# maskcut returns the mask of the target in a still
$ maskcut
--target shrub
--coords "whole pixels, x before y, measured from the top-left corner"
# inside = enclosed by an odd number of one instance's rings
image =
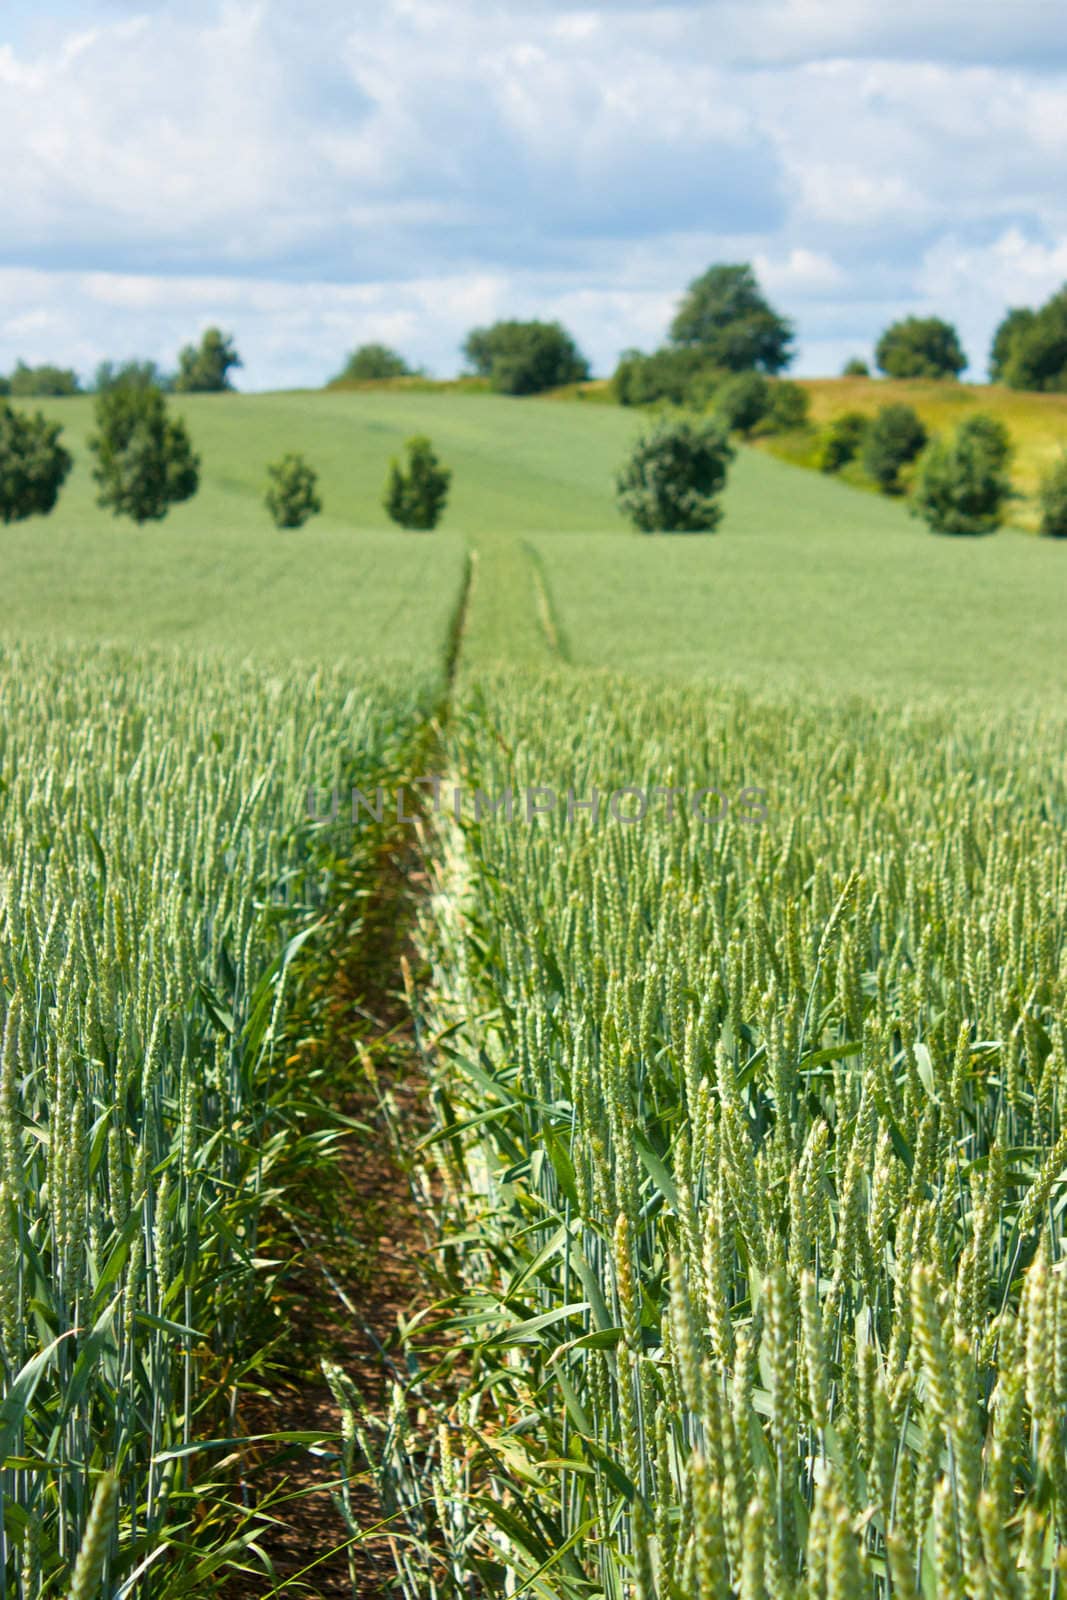
[[[269,483],[265,499],[267,507],[278,528],[299,528],[312,516],[320,513],[323,507],[316,491],[317,475],[299,453],[287,453],[281,460],[267,467]]]
[[[1067,452],[1064,452],[1045,474],[1040,482],[1038,499],[1041,512],[1040,534],[1050,537],[1067,538]]]
[[[810,398],[807,390],[798,383],[787,380],[780,380],[773,385],[769,421],[775,431],[785,432],[806,427],[810,419]]]
[[[570,336],[558,322],[547,323],[536,321],[501,321],[488,328],[471,330],[463,346],[464,356],[477,374],[488,377],[495,391],[515,395],[528,395],[589,378],[589,366]]]
[[[715,395],[715,408],[729,429],[747,437],[770,413],[773,399],[771,383],[761,374],[753,371],[728,378],[718,389]]]
[[[861,377],[866,378],[870,377],[870,369],[868,363],[861,357],[851,357],[845,364],[842,370],[842,377]]]
[[[8,391],[12,398],[39,398],[72,396],[81,392],[78,377],[74,371],[47,364],[32,367],[19,360],[8,381]]]
[[[179,370],[173,386],[177,392],[221,392],[233,389],[229,379],[230,370],[243,366],[231,335],[223,334],[218,328],[209,328],[204,333],[199,346],[187,345],[179,353]]]
[[[39,413],[31,417],[16,410],[0,399],[0,520],[7,523],[52,511],[72,464],[72,458],[59,441],[61,425],[47,420]]]
[[[391,519],[403,527],[420,530],[429,530],[435,527],[444,509],[452,476],[451,471],[441,466],[428,438],[417,435],[407,441],[408,460],[406,470],[395,459],[391,464],[383,502],[384,507]]]
[[[716,264],[690,283],[670,328],[671,344],[702,352],[706,365],[730,372],[756,370],[775,375],[786,368],[792,359],[793,326],[771,308],[763,295],[752,267],[747,264]]]
[[[669,418],[639,440],[616,479],[617,500],[621,511],[643,532],[708,531],[716,527],[723,513],[718,498],[726,482],[728,466],[735,454],[722,423],[714,418],[697,419]]]
[[[902,403],[893,403],[881,407],[867,430],[862,449],[862,465],[885,493],[900,492],[900,470],[918,456],[927,440],[926,429],[912,406]]]
[[[936,317],[920,318],[912,316],[891,324],[882,335],[876,348],[875,361],[880,370],[894,378],[928,377],[933,378],[956,377],[968,364],[956,331],[952,325]]]
[[[647,355],[637,350],[626,350],[621,356],[612,380],[613,391],[620,404],[632,406],[667,401],[677,405],[697,405],[704,403],[723,375],[715,369],[710,369],[702,352],[698,350],[663,348]]]
[[[97,457],[92,476],[99,487],[98,503],[139,523],[164,518],[171,505],[191,498],[199,486],[199,463],[182,420],[169,418],[163,394],[157,389],[124,385],[102,392],[96,399],[95,418],[98,432],[89,440],[89,450]]]
[[[980,431],[960,427],[950,439],[939,438],[930,443],[921,456],[913,491],[913,513],[924,518],[933,531],[957,535],[976,535],[993,531],[999,525],[1004,505],[1011,493],[1010,485],[995,457],[986,446]]]
[[[399,353],[380,343],[369,343],[360,346],[350,354],[342,370],[334,381],[369,382],[412,376],[412,369]]]
[[[1006,468],[1013,452],[1011,436],[1006,426],[1001,420],[984,413],[973,413],[961,422],[957,431],[959,437],[973,440],[987,455],[997,470]]]
[[[154,361],[132,359],[117,364],[109,359],[98,364],[94,378],[93,389],[98,393],[126,385],[138,388],[157,388],[167,390],[173,386],[173,380],[163,375]]]
[[[827,426],[822,437],[818,460],[819,469],[825,473],[834,473],[858,456],[862,448],[870,425],[868,417],[857,411],[850,411],[833,418]]]

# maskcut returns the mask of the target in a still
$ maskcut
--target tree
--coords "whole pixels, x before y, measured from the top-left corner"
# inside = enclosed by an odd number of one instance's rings
[[[807,390],[800,384],[789,380],[779,380],[773,384],[769,421],[774,431],[785,432],[806,428],[810,419],[810,397]]]
[[[718,498],[725,485],[729,464],[736,454],[723,425],[717,418],[700,419],[668,418],[639,440],[615,481],[619,507],[640,531],[709,531],[717,527],[723,513]]]
[[[12,408],[0,399],[0,518],[5,524],[37,514],[47,514],[54,508],[61,488],[71,468],[73,458],[59,442],[62,427],[38,413],[31,417]]]
[[[642,405],[665,401],[678,405],[698,405],[704,402],[724,376],[720,370],[709,367],[701,350],[667,347],[647,355],[637,350],[626,350],[620,357],[612,382],[616,399],[623,405]]]
[[[763,296],[750,264],[713,266],[690,284],[671,325],[670,338],[674,345],[702,351],[706,364],[732,373],[755,369],[774,375],[787,368],[792,358],[792,325],[773,310]]]
[[[92,473],[98,488],[98,503],[139,523],[164,518],[171,505],[192,497],[199,485],[199,459],[193,451],[183,420],[169,418],[164,397],[158,389],[123,385],[98,394],[95,411],[97,432],[88,443],[97,460]]]
[[[1039,486],[1039,504],[1041,511],[1040,533],[1044,536],[1062,538],[1067,538],[1067,451],[1065,451],[1044,475]]]
[[[561,323],[499,321],[490,327],[470,331],[462,349],[466,360],[478,375],[489,378],[493,389],[505,394],[528,395],[587,379],[590,371],[588,363]]]
[[[876,364],[881,371],[894,378],[954,378],[969,365],[956,331],[952,325],[936,317],[922,318],[911,316],[891,324],[884,332],[878,342],[875,353]]]
[[[265,503],[277,527],[284,529],[301,527],[312,516],[322,512],[322,504],[317,492],[317,475],[300,453],[288,453],[278,461],[268,466],[268,486]]]
[[[957,431],[959,437],[973,440],[987,455],[997,471],[1006,469],[1013,453],[1013,446],[1009,430],[1001,420],[984,413],[974,412],[961,422]]]
[[[996,375],[1012,388],[1039,391],[1067,391],[1067,284],[1060,291],[1035,312],[1013,311],[1003,321],[994,338],[991,366],[996,365]]]
[[[435,527],[444,509],[452,476],[451,471],[440,464],[429,439],[424,436],[416,436],[407,441],[408,460],[406,470],[395,460],[391,463],[383,501],[384,508],[393,521],[409,529],[429,530]]]
[[[162,375],[154,361],[130,359],[118,364],[108,359],[98,364],[94,377],[93,388],[98,394],[124,385],[142,389],[153,388],[164,390],[171,386],[171,380]]]
[[[179,370],[173,385],[177,392],[221,392],[233,389],[228,377],[231,370],[243,366],[231,336],[212,327],[204,332],[199,346],[187,345],[179,352]]]
[[[870,370],[867,362],[861,357],[855,356],[848,359],[842,370],[842,376],[868,378],[870,377]]]
[[[900,470],[916,458],[926,443],[927,433],[914,408],[904,402],[882,406],[866,431],[862,453],[862,465],[884,492],[890,494],[900,492]]]
[[[381,343],[367,343],[359,347],[350,354],[335,382],[371,382],[412,376],[412,370],[400,354]]]
[[[993,382],[1007,382],[1006,373],[1017,339],[1031,327],[1036,317],[1036,312],[1029,308],[1013,308],[1008,311],[996,329],[992,343],[989,362],[990,377]]]
[[[64,369],[48,364],[31,367],[20,360],[9,378],[9,392],[12,398],[66,397],[80,393],[79,379],[73,369]]]
[[[870,425],[868,417],[857,411],[849,411],[841,414],[831,420],[823,435],[819,452],[818,465],[823,473],[835,473],[858,456],[862,448]]]
[[[751,371],[735,375],[725,380],[714,396],[716,410],[728,428],[747,437],[770,414],[772,403],[772,385],[760,372]]]
[[[994,454],[988,450],[979,431],[960,427],[952,438],[936,438],[921,455],[913,492],[913,514],[923,517],[933,531],[956,535],[976,535],[993,531],[999,524],[1004,505],[1011,493],[1010,484]]]

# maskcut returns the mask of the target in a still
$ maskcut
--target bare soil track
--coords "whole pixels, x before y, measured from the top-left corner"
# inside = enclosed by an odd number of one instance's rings
[[[414,1140],[429,1121],[406,988],[418,959],[411,940],[415,906],[427,883],[408,837],[387,840],[376,861],[349,947],[331,952],[309,1002],[319,1024],[302,1048],[337,1081],[336,1109],[362,1126],[346,1131],[326,1191],[303,1202],[304,1218],[294,1226],[292,1263],[283,1289],[289,1332],[276,1357],[275,1372],[257,1391],[242,1397],[235,1430],[246,1436],[282,1430],[340,1432],[341,1417],[319,1366],[325,1357],[353,1376],[371,1414],[383,1415],[388,1407],[398,1322],[426,1292],[421,1263],[432,1233],[394,1146],[378,1098],[386,1091]],[[244,1495],[264,1507],[264,1530],[257,1541],[275,1569],[276,1580],[246,1574],[220,1591],[224,1600],[310,1595],[326,1600],[352,1600],[347,1530],[329,1492],[338,1475],[337,1453],[276,1446],[248,1447],[242,1474]],[[351,1547],[359,1600],[373,1600],[394,1592],[395,1567],[386,1533]],[[382,1512],[373,1484],[365,1477],[351,1491],[356,1521],[365,1530],[382,1520]]]

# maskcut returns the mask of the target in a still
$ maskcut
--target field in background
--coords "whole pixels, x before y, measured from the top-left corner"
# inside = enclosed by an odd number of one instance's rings
[[[616,407],[517,400],[477,393],[392,390],[185,398],[177,402],[204,460],[204,489],[163,523],[139,529],[96,508],[83,443],[92,418],[88,400],[52,402],[46,410],[63,421],[79,462],[55,515],[4,529],[4,633],[168,642],[209,649],[226,645],[264,657],[430,664],[441,661],[469,550],[476,556],[462,657],[468,670],[506,661],[535,665],[555,662],[649,674],[712,676],[760,687],[960,694],[975,698],[1061,700],[1067,585],[1067,548],[1008,530],[986,540],[935,538],[898,503],[742,449],[731,473],[724,524],[713,537],[647,537],[631,532],[613,506],[613,475],[647,416]],[[379,501],[389,459],[415,432],[427,432],[455,477],[443,528],[429,536],[402,532],[389,523]],[[326,514],[294,534],[275,531],[262,504],[265,465],[288,449],[302,450],[320,473]],[[875,401],[888,387],[863,381],[849,387]]]
[[[820,474],[807,474],[753,451],[742,451],[732,469],[724,523],[713,537],[628,537],[621,557],[619,539],[606,534],[540,537],[534,540],[565,648],[575,665],[731,681],[784,693],[851,691],[895,696],[951,695],[954,699],[1067,703],[1062,673],[1067,637],[1067,547],[1009,532],[985,540],[936,537],[898,501],[863,495]]]
[[[76,465],[52,516],[9,525],[0,532],[4,594],[2,635],[181,646],[189,649],[253,654],[258,660],[403,664],[428,668],[440,662],[464,578],[464,541],[445,530],[432,539],[396,536],[376,502],[396,440],[332,414],[328,402],[300,397],[189,396],[177,403],[203,461],[201,490],[192,501],[174,508],[163,522],[137,526],[97,507],[86,440],[92,428],[92,401],[82,399],[44,402],[40,408],[62,423]],[[266,465],[290,449],[305,450],[322,473],[326,513],[298,532],[278,532],[265,509]]]

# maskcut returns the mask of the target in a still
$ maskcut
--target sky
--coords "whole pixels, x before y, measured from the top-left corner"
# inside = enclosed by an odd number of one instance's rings
[[[833,374],[854,353],[870,359],[880,330],[902,314],[941,314],[959,327],[973,380],[984,378],[991,334],[1007,306],[1039,303],[1067,280],[1067,26],[1060,0],[614,0],[611,4],[497,0],[4,0],[0,14],[0,372],[19,359],[73,366],[86,378],[102,358],[148,357],[173,368],[178,348],[213,324],[233,333],[244,362],[237,385],[249,389],[321,385],[361,342],[384,341],[439,377],[460,371],[464,334],[501,316],[560,319],[602,376],[624,349],[661,343],[684,286],[713,262],[752,261],[769,300],[796,324],[798,375]]]

